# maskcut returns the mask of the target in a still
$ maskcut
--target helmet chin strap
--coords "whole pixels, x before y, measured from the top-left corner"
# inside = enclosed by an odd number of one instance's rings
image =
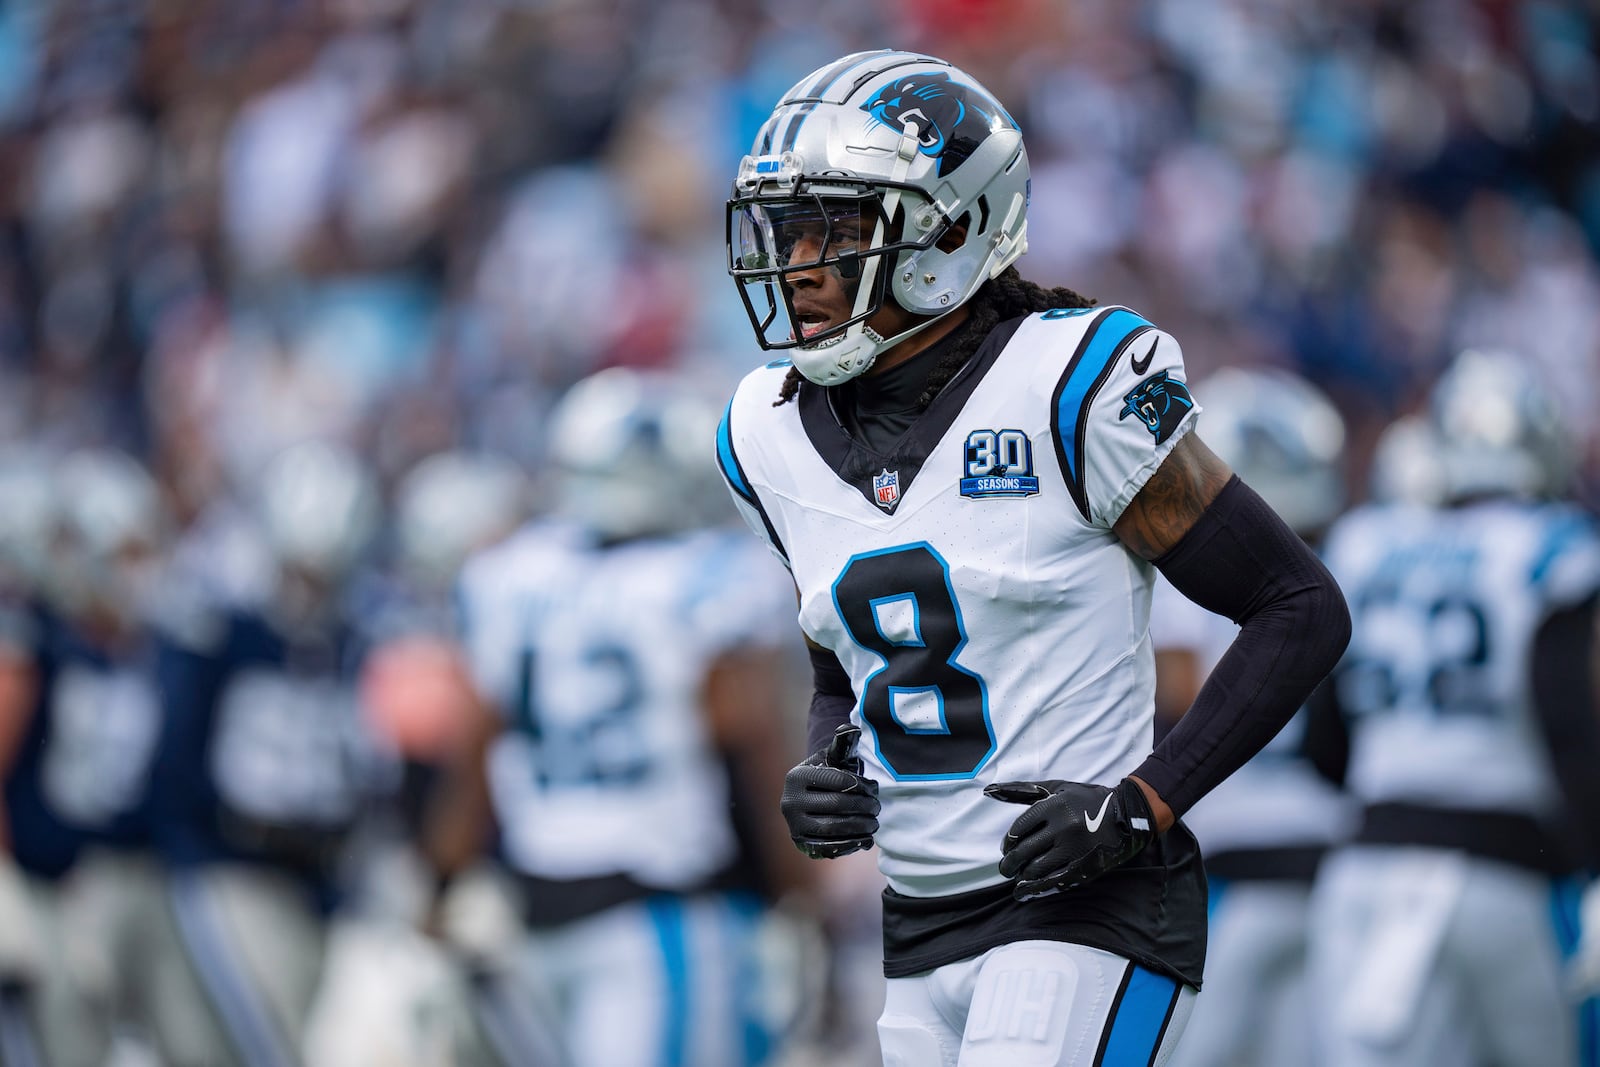
[[[795,351],[794,364],[808,380],[820,385],[838,384],[863,374],[873,366],[879,354],[927,328],[943,316],[937,314],[887,339],[871,329],[864,320],[849,327],[833,342],[825,342],[813,350],[821,358],[812,366],[800,358],[801,349]],[[890,187],[883,198],[881,214],[875,226],[871,248],[881,247],[887,235],[887,228],[899,205],[904,181],[920,149],[919,126],[909,119],[904,125]],[[885,268],[883,255],[868,256],[861,270],[859,286],[851,318],[864,317],[870,308],[878,272]]]

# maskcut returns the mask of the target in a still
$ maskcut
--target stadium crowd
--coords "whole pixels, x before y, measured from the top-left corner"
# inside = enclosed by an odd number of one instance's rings
[[[1372,457],[1385,428],[1417,409],[1461,349],[1511,349],[1540,372],[1575,438],[1577,500],[1600,505],[1600,18],[1579,0],[1369,0],[1333,5],[1290,0],[914,0],[796,5],[753,0],[21,0],[0,7],[0,554],[9,609],[0,622],[8,663],[67,662],[98,641],[133,672],[202,690],[208,654],[281,641],[330,664],[349,657],[332,617],[368,646],[424,633],[422,668],[341,680],[347,698],[408,707],[365,718],[352,778],[303,785],[331,822],[380,797],[385,813],[327,886],[370,902],[403,881],[387,863],[418,863],[428,773],[460,738],[393,694],[426,683],[452,691],[450,587],[462,562],[555,499],[549,421],[574,385],[613,366],[670,373],[722,398],[759,359],[728,269],[723,207],[730,177],[779,93],[830,57],[885,45],[929,51],[972,71],[1008,106],[1026,135],[1033,173],[1028,276],[1138,310],[1180,338],[1195,380],[1229,367],[1274,368],[1301,375],[1330,396],[1347,429],[1340,471],[1348,501],[1367,498]],[[876,879],[868,856],[794,892],[795,929],[768,936],[768,961],[811,975],[768,1010],[801,1020],[794,1062],[823,1048],[834,1062],[873,1062]],[[181,758],[154,741],[169,707],[141,727],[135,711],[95,764],[92,738],[50,774],[72,779],[87,818],[117,805],[115,768]],[[104,861],[62,915],[110,924],[104,894],[130,899],[205,846],[178,832],[133,867]],[[65,954],[5,937],[0,915],[0,963],[37,982],[42,960],[69,960],[98,997],[120,1000],[112,933]],[[370,905],[447,940],[450,923],[425,904],[428,876],[410,871],[417,898]],[[331,1009],[295,1009],[327,1063],[354,1064]],[[178,823],[229,798],[169,791],[149,817]],[[255,842],[322,865],[328,839]],[[66,897],[75,855],[39,883],[45,908]],[[276,777],[243,751],[219,775]],[[320,960],[287,966],[310,996]],[[118,1003],[111,1019],[182,1011]],[[259,638],[244,620],[271,616],[279,638]],[[287,944],[297,917],[285,909],[271,920]],[[454,1062],[452,1034],[423,1063]],[[147,1043],[107,1044],[136,1063]],[[250,1032],[247,1004],[223,1025]],[[206,941],[180,914],[180,941]],[[469,916],[461,944],[483,946]],[[799,738],[803,698],[786,712]]]

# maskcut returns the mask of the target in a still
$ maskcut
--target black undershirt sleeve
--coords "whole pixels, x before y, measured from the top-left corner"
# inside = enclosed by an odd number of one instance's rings
[[[1592,596],[1580,604],[1553,613],[1536,632],[1531,655],[1530,672],[1535,707],[1548,744],[1554,770],[1585,865],[1600,865],[1600,776],[1594,772],[1600,765],[1600,714],[1597,710],[1591,651],[1595,640],[1597,597]]]
[[[1179,815],[1258,752],[1288,721],[1338,661],[1350,639],[1350,616],[1341,591],[1323,563],[1254,491],[1234,476],[1178,544],[1154,563],[1175,588],[1197,604],[1240,625],[1240,632],[1201,688],[1193,704],[1134,774],[1147,783]]]
[[[1342,708],[1337,699],[1334,677],[1330,676],[1309,697],[1305,706],[1306,716],[1306,731],[1301,753],[1321,777],[1337,787],[1343,788],[1348,768],[1350,749],[1350,739]]]
[[[826,648],[808,647],[813,673],[813,689],[808,718],[808,753],[818,752],[830,742],[837,727],[848,721],[856,700],[849,676],[834,653]]]

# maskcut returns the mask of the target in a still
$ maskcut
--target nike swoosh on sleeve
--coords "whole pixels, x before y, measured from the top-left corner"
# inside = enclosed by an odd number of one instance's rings
[[[1160,336],[1157,336],[1151,348],[1146,354],[1145,358],[1141,361],[1136,355],[1131,358],[1131,366],[1134,373],[1142,376],[1147,371],[1151,364],[1155,353],[1159,345]]]

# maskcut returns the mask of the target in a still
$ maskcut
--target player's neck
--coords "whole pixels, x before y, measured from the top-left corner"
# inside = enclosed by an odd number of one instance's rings
[[[967,321],[971,313],[970,305],[963,305],[927,327],[881,354],[864,376],[869,377],[882,374],[916,357],[947,337]]]

